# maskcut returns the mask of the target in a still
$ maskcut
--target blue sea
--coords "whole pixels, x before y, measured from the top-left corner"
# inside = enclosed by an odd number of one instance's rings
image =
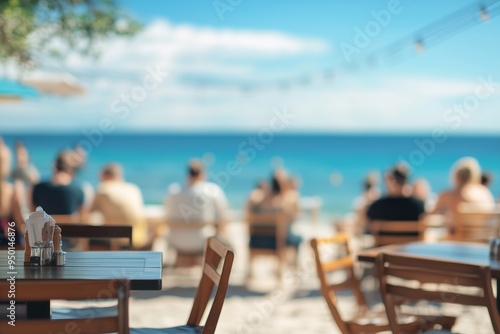
[[[208,166],[208,173],[213,181],[218,182],[224,189],[232,209],[241,210],[248,195],[258,181],[269,178],[274,167],[282,166],[300,180],[300,193],[304,196],[320,196],[323,202],[322,215],[329,217],[338,216],[351,211],[353,201],[361,192],[363,178],[371,171],[382,173],[397,161],[406,160],[412,171],[412,179],[425,178],[430,183],[433,192],[437,193],[449,187],[449,170],[455,161],[464,156],[476,157],[484,169],[495,175],[491,188],[496,198],[500,193],[500,136],[453,136],[439,139],[424,135],[284,134],[261,137],[251,134],[109,134],[100,137],[95,135],[91,140],[81,133],[58,135],[20,133],[3,135],[5,142],[12,147],[16,140],[22,140],[30,152],[31,160],[39,170],[43,178],[50,178],[52,161],[59,150],[81,144],[88,153],[88,162],[77,178],[97,186],[99,170],[107,162],[118,162],[123,165],[126,179],[138,185],[142,190],[145,202],[149,204],[164,204],[168,186],[174,183],[184,184],[186,163],[192,158],[201,158]]]

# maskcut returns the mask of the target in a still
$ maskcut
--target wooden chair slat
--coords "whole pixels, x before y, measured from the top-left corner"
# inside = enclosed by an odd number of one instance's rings
[[[404,332],[398,320],[396,309],[399,305],[395,300],[408,299],[415,301],[429,301],[465,305],[484,306],[488,309],[495,333],[500,331],[500,317],[496,305],[496,301],[492,290],[490,269],[483,266],[402,255],[383,253],[377,256],[376,267],[379,275],[381,295],[385,306],[391,330],[395,333]],[[408,284],[408,280],[416,281],[421,284]],[[453,325],[448,316],[448,329]],[[468,290],[473,285],[474,289]],[[431,285],[424,283],[436,283]]]
[[[216,270],[208,264],[205,264],[203,268],[203,272],[215,285],[219,285],[220,279],[220,277]]]
[[[348,269],[352,267],[353,265],[353,259],[350,257],[346,257],[336,260],[337,261],[327,262],[322,264],[323,270],[326,272],[334,271],[347,268]]]
[[[421,240],[425,229],[425,217],[423,217],[417,221],[394,221],[376,220],[369,223],[370,229],[375,239],[375,246],[378,247],[393,244],[404,243]]]
[[[412,288],[396,285],[387,284],[387,292],[390,294],[412,300],[421,300],[438,301],[455,304],[477,306],[487,306],[485,299],[481,296],[468,295],[452,291],[438,290],[427,290],[419,288]]]
[[[126,249],[132,249],[132,235],[133,230],[132,226],[126,225],[97,225],[65,223],[56,223],[62,230],[62,239],[108,239],[112,240],[121,239],[127,240]]]
[[[395,276],[409,280],[413,279],[423,283],[450,284],[473,287],[481,287],[482,283],[478,279],[477,275],[472,275],[465,273],[446,274],[441,271],[417,269],[413,269],[406,267],[395,267],[387,268],[386,274],[390,276]]]

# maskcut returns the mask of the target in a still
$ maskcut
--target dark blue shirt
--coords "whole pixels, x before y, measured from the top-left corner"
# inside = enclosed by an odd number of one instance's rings
[[[71,183],[67,185],[54,185],[50,182],[41,182],[34,187],[32,195],[32,201],[35,207],[40,206],[44,209],[45,212],[49,214],[62,215],[72,214],[78,211],[84,202],[84,194],[81,186],[74,183]]]

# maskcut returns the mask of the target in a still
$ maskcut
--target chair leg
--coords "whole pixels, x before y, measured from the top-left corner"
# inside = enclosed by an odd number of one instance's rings
[[[252,269],[253,261],[255,257],[255,255],[250,251],[249,253],[248,266],[247,270],[246,279],[247,283],[253,276],[253,272]]]
[[[285,268],[287,260],[287,256],[286,249],[283,250],[278,253],[278,277],[280,281],[283,279],[284,273]]]

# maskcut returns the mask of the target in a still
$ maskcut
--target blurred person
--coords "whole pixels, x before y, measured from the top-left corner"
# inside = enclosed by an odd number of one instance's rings
[[[268,182],[264,180],[260,180],[256,185],[256,186],[251,192],[249,196],[249,201],[248,199],[247,204],[250,203],[258,203],[263,201],[263,200],[269,192],[270,190],[270,186]]]
[[[484,186],[489,188],[493,180],[493,176],[491,173],[484,171],[481,175],[481,179],[480,183]]]
[[[101,170],[100,175],[100,183],[97,189],[91,208],[91,212],[98,212],[102,215],[104,224],[109,225],[129,225],[133,227],[133,244],[135,248],[140,248],[145,246],[150,242],[147,239],[147,227],[145,223],[144,213],[144,204],[141,190],[134,184],[125,181],[121,165],[114,163],[106,164]]]
[[[84,194],[81,185],[74,182],[75,166],[72,162],[71,152],[64,150],[59,153],[56,158],[52,168],[52,175],[51,180],[41,182],[34,186],[32,194],[32,206],[31,210],[34,211],[37,206],[41,206],[49,215],[77,215],[80,221],[85,215],[84,200]]]
[[[187,167],[187,183],[178,193],[171,193],[167,199],[166,206],[167,220],[189,224],[195,224],[199,223],[199,228],[171,229],[167,236],[167,240],[168,244],[180,253],[191,254],[202,254],[204,249],[206,239],[211,236],[222,233],[227,219],[227,214],[228,206],[226,197],[223,190],[217,184],[206,181],[206,175],[202,163],[198,160],[192,160]],[[203,225],[203,223],[215,223],[217,227]]]
[[[296,207],[297,214],[300,210],[300,196],[299,187],[301,183],[300,179],[297,177],[290,176],[286,182],[287,182],[286,191],[285,190],[286,195],[290,198],[288,200],[294,203],[295,203]]]
[[[422,178],[416,180],[413,184],[412,189],[413,196],[423,201],[425,205],[426,211],[431,211],[434,207],[436,199],[434,194],[431,192],[431,188],[427,180]]]
[[[78,179],[79,172],[85,167],[87,160],[87,154],[81,145],[77,145],[72,149],[68,150],[68,162],[74,170],[75,179]],[[89,213],[95,194],[94,189],[92,185],[87,181],[83,180],[79,180],[78,184],[79,183],[84,193],[84,211]]]
[[[12,173],[12,178],[14,181],[14,185],[17,193],[22,217],[28,217],[30,213],[30,207],[32,187],[40,181],[40,176],[37,169],[30,161],[28,151],[22,141],[17,141],[15,146],[16,158],[16,166]]]
[[[30,163],[28,151],[22,141],[17,141],[15,146],[16,156],[16,166],[12,174],[12,179],[17,179],[22,181],[26,184],[30,186],[36,184],[40,181],[40,176],[38,171],[34,165]]]
[[[367,219],[370,221],[378,220],[397,221],[417,221],[425,210],[423,201],[411,195],[408,185],[409,172],[407,166],[403,164],[397,164],[385,174],[386,195],[372,203],[367,210]]]
[[[0,138],[0,245],[7,245],[11,240],[8,239],[9,228],[14,228],[15,235],[14,236],[16,245],[23,245],[23,236],[26,229],[24,219],[23,221],[19,200],[19,195],[16,190],[16,188],[8,179],[11,167],[11,151],[4,143],[2,138]],[[16,226],[11,226],[13,221]]]
[[[355,199],[353,205],[354,210],[355,214],[354,222],[355,226],[355,232],[362,232],[365,228],[367,223],[366,214],[368,207],[376,200],[380,197],[380,190],[378,186],[378,177],[377,173],[372,172],[367,175],[363,181],[362,186],[363,186],[363,190],[362,194]],[[344,226],[344,228],[348,228],[348,226]]]
[[[443,192],[439,195],[434,208],[433,213],[445,214],[445,220],[449,228],[451,233],[453,233],[453,224],[458,214],[458,208],[460,203],[472,203],[476,205],[480,208],[491,209],[494,204],[494,200],[493,196],[488,188],[481,184],[481,169],[477,160],[470,157],[465,157],[457,161],[452,167],[450,176],[453,188]]]
[[[283,213],[286,215],[288,223],[287,232],[288,230],[287,241],[288,245],[298,246],[303,239],[299,236],[294,234],[291,229],[291,225],[297,218],[299,211],[298,196],[296,190],[290,188],[290,180],[284,170],[277,170],[272,176],[269,189],[265,195],[257,201],[250,195],[246,206],[247,214],[262,214]],[[264,247],[265,248],[273,247],[276,242],[275,238],[271,239],[266,236],[250,235],[250,246],[256,248]]]

